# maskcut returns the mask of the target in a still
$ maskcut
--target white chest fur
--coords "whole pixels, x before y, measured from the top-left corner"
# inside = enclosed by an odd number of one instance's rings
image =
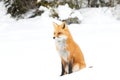
[[[55,39],[56,45],[58,49],[59,54],[67,63],[68,60],[67,59],[70,53],[68,53],[70,52],[66,50],[66,46],[67,46],[66,42],[67,38],[66,36],[60,36],[60,37]]]

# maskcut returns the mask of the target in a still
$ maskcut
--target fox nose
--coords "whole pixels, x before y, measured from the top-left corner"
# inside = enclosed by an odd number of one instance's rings
[[[52,38],[55,39],[55,37]]]

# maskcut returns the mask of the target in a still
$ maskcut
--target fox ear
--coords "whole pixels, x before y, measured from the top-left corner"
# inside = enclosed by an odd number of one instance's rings
[[[57,23],[53,22],[54,29],[55,28],[59,25]]]
[[[64,21],[62,24],[62,29],[65,29],[66,27],[66,23]]]

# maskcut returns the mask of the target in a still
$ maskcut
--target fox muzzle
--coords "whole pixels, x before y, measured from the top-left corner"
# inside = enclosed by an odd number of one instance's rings
[[[52,38],[55,39],[55,37]]]

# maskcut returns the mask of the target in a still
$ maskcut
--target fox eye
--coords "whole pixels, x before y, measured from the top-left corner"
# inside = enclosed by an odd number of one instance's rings
[[[58,35],[61,35],[62,33],[63,32],[58,32]]]

